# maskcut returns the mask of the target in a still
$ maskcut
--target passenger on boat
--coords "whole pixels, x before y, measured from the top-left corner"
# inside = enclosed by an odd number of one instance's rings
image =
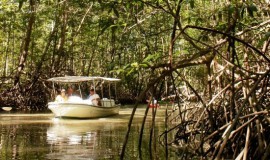
[[[79,94],[74,93],[74,91],[72,87],[69,87],[67,92],[68,100],[66,101],[70,102],[74,102],[79,103],[77,102],[82,102],[82,98],[77,95]]]
[[[73,88],[71,87],[69,87],[67,91],[67,96],[69,97],[74,95],[73,92]]]
[[[100,96],[97,94],[96,94],[94,89],[90,89],[90,93],[87,99],[91,101],[93,104],[93,105],[100,106],[101,106]]]
[[[57,96],[55,100],[57,102],[64,102],[68,99],[67,98],[66,94],[65,89],[62,89],[60,94],[58,95]]]

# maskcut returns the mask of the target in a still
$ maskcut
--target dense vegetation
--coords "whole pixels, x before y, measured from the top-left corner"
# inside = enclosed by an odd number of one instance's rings
[[[0,53],[1,59],[0,78],[0,104],[15,106],[21,109],[39,109],[46,106],[51,86],[45,79],[56,76],[75,75],[93,76],[97,75],[122,78],[120,97],[142,101],[146,94],[160,99],[175,94],[175,102],[178,107],[177,117],[168,117],[177,120],[178,124],[165,132],[165,135],[171,131],[177,131],[172,143],[180,145],[188,145],[190,154],[203,157],[210,157],[220,159],[221,157],[250,159],[269,159],[270,138],[266,135],[270,132],[268,114],[270,94],[269,76],[270,66],[269,46],[270,40],[269,0],[250,1],[206,0],[178,0],[174,1],[146,0],[119,1],[113,0],[101,1],[69,0],[57,1],[18,0],[16,1],[2,0],[0,4]],[[195,98],[198,102],[194,104],[189,102]],[[163,143],[169,143],[165,136]]]

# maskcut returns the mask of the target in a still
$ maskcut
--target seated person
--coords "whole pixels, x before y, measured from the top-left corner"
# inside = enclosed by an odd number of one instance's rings
[[[90,89],[90,93],[87,99],[91,101],[93,105],[100,106],[101,106],[100,98],[98,94],[96,94],[94,89]]]
[[[62,89],[60,94],[58,95],[57,96],[55,100],[57,102],[65,102],[67,99],[65,89]]]
[[[82,100],[82,98],[77,95],[79,94],[74,94],[74,91],[72,87],[69,87],[67,92],[68,102],[81,102]]]
[[[68,97],[73,96],[74,96],[74,93],[72,92],[74,92],[72,87],[69,87],[67,91],[67,95]]]

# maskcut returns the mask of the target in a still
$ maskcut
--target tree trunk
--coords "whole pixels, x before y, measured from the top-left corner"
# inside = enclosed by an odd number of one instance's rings
[[[55,24],[54,27],[49,36],[48,39],[47,43],[42,53],[42,55],[38,63],[37,64],[35,71],[33,75],[32,82],[30,86],[29,85],[29,89],[34,85],[39,78],[40,75],[42,71],[41,70],[46,58],[50,45],[53,40],[53,36],[55,35],[57,26]]]
[[[19,87],[20,79],[21,75],[23,72],[27,58],[27,57],[29,53],[29,47],[31,40],[31,36],[33,27],[35,20],[35,7],[36,1],[34,0],[29,0],[30,10],[31,11],[28,23],[27,32],[26,30],[26,35],[22,44],[21,50],[21,54],[18,66],[17,71],[14,78],[14,86],[15,88]]]
[[[56,51],[56,57],[55,55],[56,60],[54,62],[52,66],[53,68],[53,72],[60,73],[62,69],[60,70],[59,70],[63,65],[65,66],[64,62],[65,64],[67,57],[67,55],[65,55],[65,51],[64,48],[66,40],[67,23],[68,17],[68,10],[67,1],[64,1],[59,11],[59,15],[57,15],[61,18],[59,19],[60,31],[60,38],[59,36],[57,47],[55,51]],[[63,63],[61,62],[62,58],[66,59],[65,60]]]
[[[3,77],[6,77],[7,76],[8,68],[8,62],[9,64],[8,59],[9,45],[10,42],[11,28],[10,26],[8,31],[7,35],[8,33],[7,37],[7,41],[6,46],[4,51],[6,55],[5,56],[5,60],[3,72]]]

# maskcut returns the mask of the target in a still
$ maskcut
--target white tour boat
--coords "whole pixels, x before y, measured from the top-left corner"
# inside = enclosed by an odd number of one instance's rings
[[[77,84],[79,87],[80,96],[71,96],[65,101],[59,102],[53,101],[55,102],[49,102],[48,104],[48,108],[54,113],[55,117],[68,118],[96,118],[105,117],[113,115],[119,114],[120,105],[115,104],[115,100],[111,98],[110,90],[110,83],[120,81],[120,79],[103,77],[96,77],[76,76],[67,76],[63,77],[54,77],[47,80],[53,82],[53,89],[55,83],[64,84],[73,84],[71,85]],[[109,85],[109,97],[107,98],[101,97],[100,101],[100,105],[94,105],[91,101],[87,99],[83,100],[80,85],[80,84],[84,82],[90,82],[95,86],[99,82],[104,83],[108,83]],[[55,93],[55,88],[54,91]]]

